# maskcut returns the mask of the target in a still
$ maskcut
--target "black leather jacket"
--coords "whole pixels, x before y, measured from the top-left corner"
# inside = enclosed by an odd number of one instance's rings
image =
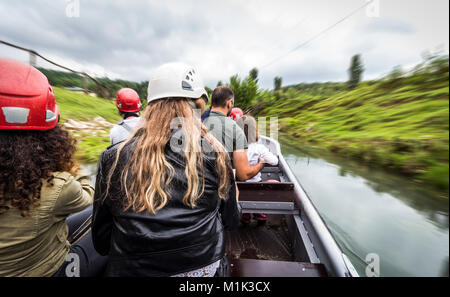
[[[171,198],[166,206],[154,215],[146,212],[138,213],[129,210],[124,212],[120,202],[124,195],[123,190],[120,186],[120,174],[135,149],[135,143],[131,142],[125,146],[122,152],[116,169],[112,177],[109,194],[105,197],[107,176],[110,168],[113,164],[118,144],[111,146],[103,153],[99,164],[94,202],[92,233],[95,249],[102,255],[109,255],[109,261],[106,272],[106,276],[166,276],[189,271],[209,265],[224,257],[225,251],[225,234],[224,229],[234,229],[239,225],[240,211],[236,198],[235,179],[229,166],[230,191],[226,200],[220,199],[217,194],[218,184],[218,178],[215,166],[215,153],[204,153],[204,171],[205,183],[204,194],[197,202],[197,206],[193,209],[185,206],[182,201],[187,185],[184,171],[185,165],[185,160],[182,152],[173,152],[168,144],[165,151],[166,158],[175,169],[175,174],[169,188]]]

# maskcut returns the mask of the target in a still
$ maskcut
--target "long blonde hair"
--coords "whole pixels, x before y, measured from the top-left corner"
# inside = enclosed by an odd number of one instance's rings
[[[180,128],[184,139],[185,172],[187,189],[183,197],[183,203],[187,206],[193,208],[204,191],[203,147],[200,141],[202,137],[210,143],[216,155],[216,168],[219,179],[218,195],[221,199],[225,199],[229,190],[228,162],[229,157],[222,145],[211,135],[195,114],[189,103],[188,99],[182,98],[166,98],[149,103],[142,115],[143,123],[117,150],[115,160],[108,174],[106,194],[108,194],[112,176],[119,160],[120,153],[126,145],[136,138],[136,147],[135,151],[121,173],[120,178],[125,193],[124,210],[132,209],[136,212],[142,212],[147,211],[154,214],[168,203],[170,196],[168,192],[168,187],[174,175],[174,167],[165,159],[165,149],[173,134],[173,129]],[[175,122],[175,128],[173,119],[181,119],[181,121]]]

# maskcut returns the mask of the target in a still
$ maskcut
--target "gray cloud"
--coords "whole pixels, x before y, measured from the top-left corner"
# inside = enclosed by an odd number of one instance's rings
[[[360,5],[363,0],[325,1],[237,1],[178,1],[98,0],[94,1],[80,0],[80,18],[70,18],[66,16],[66,8],[69,0],[0,0],[0,38],[35,50],[62,63],[94,74],[139,81],[148,79],[153,69],[163,63],[178,60],[197,65],[207,85],[213,87],[218,80],[227,81],[231,75],[245,76],[252,67],[260,67],[276,57],[284,57],[269,67],[260,69],[260,80],[262,88],[272,88],[274,76],[282,76],[285,83],[297,83],[303,81],[319,81],[346,80],[349,58],[356,53],[361,53],[366,64],[366,77],[373,77],[387,72],[396,65],[417,63],[422,52],[442,44],[448,52],[448,8],[445,13],[442,8],[448,7],[448,1],[436,0],[431,3],[424,0],[409,1],[399,0],[395,4],[382,0],[381,18],[368,18],[362,11],[300,50],[285,56],[294,47],[325,28]],[[0,46],[0,56],[9,56],[23,59],[23,55]],[[426,1],[428,10],[424,17],[423,6]],[[408,12],[403,9],[408,4]]]
[[[367,24],[364,29],[369,33],[374,33],[407,34],[411,34],[417,31],[415,29],[412,25],[399,21],[387,18],[378,18],[373,21]]]

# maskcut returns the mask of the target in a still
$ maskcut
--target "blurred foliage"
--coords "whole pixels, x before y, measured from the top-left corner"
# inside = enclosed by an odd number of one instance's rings
[[[210,97],[213,91],[212,89],[206,86],[205,85],[205,90],[206,90],[209,97]]]
[[[378,80],[360,82],[357,88],[349,90],[347,83],[325,83],[301,84],[284,87],[276,91],[258,91],[255,103],[247,109],[256,116],[278,117],[280,133],[300,142],[306,142],[326,148],[342,156],[358,160],[375,167],[381,167],[404,174],[418,181],[433,185],[445,191],[449,188],[449,56],[435,55],[428,55],[422,63],[409,72],[405,72],[397,67],[387,76]]]
[[[249,78],[255,82],[257,85],[258,81],[258,74],[259,72],[257,68],[254,68],[250,70],[249,74]]]
[[[75,155],[76,159],[77,159],[84,163],[97,163],[102,153],[110,144],[109,137],[105,137],[92,135],[88,133],[78,133],[81,135],[76,139],[78,140],[77,145],[77,151]]]
[[[244,110],[248,109],[252,104],[256,103],[257,99],[258,91],[257,78],[258,71],[254,67],[246,78],[242,79],[237,75],[235,75],[230,78],[230,82],[225,85],[229,86],[233,90],[235,99],[235,106],[240,108]]]
[[[113,101],[101,98],[97,98],[75,92],[65,90],[64,88],[54,87],[55,94],[61,116],[61,123],[68,121],[70,119],[78,121],[90,121],[99,116],[112,123],[117,123],[121,118]],[[73,132],[77,140],[77,151],[75,155],[78,160],[82,162],[97,162],[102,152],[110,145],[109,136],[102,136],[97,133],[93,133]],[[106,131],[107,135],[110,131]]]
[[[277,77],[274,78],[274,90],[276,91],[280,89],[282,85],[282,78],[277,76]]]
[[[95,82],[90,79],[86,80],[88,81],[87,87],[89,92],[97,93],[99,97],[111,98],[115,98],[117,91],[122,88],[131,88],[135,90],[139,95],[145,105],[147,95],[148,81],[141,82],[139,83],[130,81],[122,80],[112,80],[108,78],[104,77],[105,78],[96,78],[108,91],[107,95]],[[61,87],[75,87],[84,88],[83,76],[74,73],[61,71],[52,70],[43,68],[38,69],[45,75],[46,75],[49,81],[52,86]]]
[[[91,120],[98,116],[99,116],[112,123],[118,122],[121,118],[113,101],[101,98],[92,97],[87,95],[74,92],[57,87],[54,87],[55,94],[61,117],[61,121],[64,122],[70,119],[85,121]]]

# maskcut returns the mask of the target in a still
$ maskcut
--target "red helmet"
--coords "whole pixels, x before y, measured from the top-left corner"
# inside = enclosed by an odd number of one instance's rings
[[[55,95],[45,75],[36,69],[26,64],[9,59],[4,58],[0,58],[0,129],[52,130],[57,124],[59,117],[58,107],[55,100]]]
[[[236,120],[242,117],[243,115],[243,111],[239,108],[233,108],[229,116],[230,117],[234,120]]]
[[[132,89],[128,88],[123,88],[118,91],[116,98],[116,106],[120,111],[125,112],[136,112],[140,110],[141,106],[141,102],[138,93]]]

